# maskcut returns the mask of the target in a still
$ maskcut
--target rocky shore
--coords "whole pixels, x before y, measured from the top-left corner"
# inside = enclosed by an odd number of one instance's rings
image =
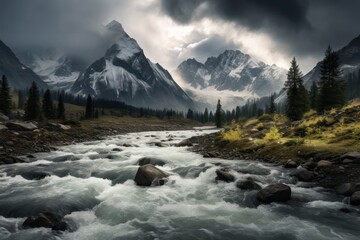
[[[153,131],[190,130],[197,124],[193,122],[177,121],[175,120],[171,121],[161,120],[153,118],[113,118],[110,117],[98,120],[90,120],[78,122],[64,122],[66,123],[52,122],[43,123],[31,122],[9,121],[0,122],[0,164],[8,164],[24,162],[23,158],[18,158],[18,156],[24,155],[31,159],[33,153],[50,151],[56,149],[56,146],[63,146],[75,143],[102,139],[107,136],[130,133],[132,132]]]
[[[292,176],[296,177],[298,181],[307,182],[312,182],[316,185],[331,189],[338,194],[351,197],[350,200],[352,204],[356,205],[360,204],[359,196],[360,192],[360,152],[351,152],[325,159],[321,159],[321,154],[315,157],[294,159],[274,158],[272,154],[264,155],[262,150],[260,155],[257,151],[246,151],[233,145],[228,141],[222,139],[220,132],[202,136],[193,137],[182,142],[178,146],[191,146],[191,150],[202,155],[206,158],[219,158],[233,160],[252,160],[281,165],[285,168],[294,168]],[[240,185],[253,186],[255,183],[239,183]],[[219,175],[223,176],[224,174]]]

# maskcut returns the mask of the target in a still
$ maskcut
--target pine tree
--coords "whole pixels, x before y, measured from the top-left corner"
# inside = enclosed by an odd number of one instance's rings
[[[307,91],[303,85],[302,74],[297,63],[294,57],[291,63],[291,66],[287,74],[287,80],[285,83],[285,87],[287,90],[286,115],[292,120],[300,120],[305,112],[308,110],[308,96]]]
[[[93,116],[93,104],[91,95],[89,94],[87,98],[86,105],[85,114],[85,118],[88,119],[92,118]]]
[[[210,122],[209,121],[209,113],[207,108],[205,108],[204,115],[204,123]]]
[[[310,108],[313,109],[317,109],[318,95],[318,87],[315,81],[314,81],[311,87],[310,92]]]
[[[221,103],[219,98],[218,103],[216,108],[215,117],[214,115],[215,119],[215,123],[217,128],[221,128],[223,125],[223,123],[222,108]]]
[[[53,104],[52,98],[50,90],[46,90],[44,94],[42,104],[42,109],[44,116],[48,119],[52,119],[54,117],[54,113]]]
[[[18,109],[24,109],[25,101],[24,95],[22,91],[20,89],[18,92]]]
[[[57,118],[60,119],[64,120],[65,118],[65,110],[64,101],[63,94],[60,94],[58,99],[57,114]]]
[[[3,75],[1,80],[0,87],[0,112],[1,112],[5,115],[9,115],[11,111],[12,105],[12,103],[10,93],[10,87],[9,87],[7,79],[5,75]]]
[[[194,119],[194,113],[192,109],[188,109],[188,111],[186,117],[188,119]]]
[[[276,111],[275,99],[275,95],[274,94],[270,96],[269,112],[270,114],[274,114]]]
[[[25,112],[24,119],[27,120],[32,120],[37,119],[39,118],[41,113],[40,106],[40,95],[39,90],[35,82],[32,82],[32,84],[29,90],[29,93],[25,108]]]
[[[325,57],[321,64],[320,68],[320,72],[319,91],[318,104],[317,108],[319,112],[323,112],[325,110],[329,110],[332,108],[337,108],[343,106],[345,103],[346,98],[345,93],[346,88],[344,80],[342,78],[342,73],[340,67],[340,61],[339,56],[336,52],[332,51],[331,47],[329,46],[325,53]]]

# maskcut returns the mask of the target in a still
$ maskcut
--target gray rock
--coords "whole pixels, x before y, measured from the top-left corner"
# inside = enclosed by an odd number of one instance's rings
[[[288,186],[284,184],[279,183],[277,184],[272,184],[264,188],[257,193],[257,199],[259,202],[267,204],[273,202],[285,202],[291,199],[291,188]]]
[[[123,150],[119,148],[115,148],[113,149],[112,150],[112,151],[117,152],[121,152]]]
[[[354,192],[359,191],[360,191],[360,184],[358,183],[345,183],[340,185],[336,188],[336,192],[339,194],[347,196],[351,196]]]
[[[29,180],[40,180],[46,177],[51,175],[50,173],[46,172],[25,172],[27,173],[22,173],[21,176],[26,179]]]
[[[18,131],[32,131],[38,129],[38,128],[34,123],[28,122],[10,122],[6,123],[6,125],[9,130]]]
[[[300,168],[294,171],[294,172],[289,175],[292,176],[296,177],[299,181],[308,182],[312,181],[312,180],[314,176],[314,174],[306,169],[304,168]]]
[[[162,160],[163,159],[149,157],[146,157],[139,159],[137,163],[138,165],[142,166],[148,164],[150,164],[156,166],[162,166],[166,164],[166,161]]]
[[[193,146],[193,143],[187,139],[182,141],[179,143],[175,145],[178,147],[186,147],[187,146],[188,147]]]
[[[161,170],[150,164],[140,166],[136,174],[134,181],[135,181],[137,185],[142,186],[160,185],[164,185],[166,182],[169,175]]]
[[[260,185],[256,183],[252,180],[248,179],[249,180],[238,181],[236,184],[237,187],[243,190],[258,190],[262,189]]]
[[[8,121],[9,119],[7,116],[1,113],[0,114],[0,121]]]
[[[65,125],[58,123],[50,123],[47,125],[47,129],[54,131],[61,131],[70,130],[71,128],[71,126]]]
[[[320,168],[327,167],[333,165],[333,163],[327,160],[321,160],[317,163],[317,167]]]
[[[360,191],[356,191],[358,192],[354,192],[351,197],[350,199],[350,203],[353,205],[360,205]]]
[[[235,181],[235,177],[231,174],[228,172],[227,171],[218,169],[219,170],[216,170],[217,177],[215,179],[216,181],[233,182]]]
[[[0,124],[0,131],[3,130],[7,130],[8,128],[4,125]]]
[[[41,213],[35,216],[28,217],[24,222],[22,226],[25,228],[50,228],[53,230],[65,231],[68,229],[68,225],[63,221],[62,217],[56,215],[51,213],[45,212],[46,213]]]
[[[351,159],[360,159],[360,152],[351,152],[347,153],[341,156],[342,159],[348,158]]]
[[[286,162],[284,166],[284,168],[297,168],[298,166],[298,165],[295,161],[291,160],[290,160]]]

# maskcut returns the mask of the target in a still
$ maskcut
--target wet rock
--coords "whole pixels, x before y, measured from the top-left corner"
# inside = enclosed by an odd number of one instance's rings
[[[1,113],[0,114],[0,121],[8,121],[9,119],[7,116]]]
[[[62,217],[56,215],[51,213],[45,212],[46,213],[41,213],[35,216],[28,217],[24,222],[22,226],[25,228],[50,228],[53,230],[65,231],[68,229],[68,225],[63,221]]]
[[[27,158],[34,159],[36,157],[30,154],[26,156]]]
[[[218,154],[214,152],[208,152],[204,154],[203,157],[206,158],[214,158],[218,156]]]
[[[237,187],[243,190],[258,190],[262,189],[260,185],[256,183],[252,180],[251,179],[247,179],[247,180],[238,181],[236,184]]]
[[[303,164],[302,163],[302,167],[303,167],[309,170],[312,170],[316,168],[317,164],[314,160],[313,162],[313,159],[311,159],[309,160]]]
[[[37,129],[38,129],[36,125],[30,122],[10,122],[6,123],[6,125],[9,130],[16,131],[33,131]]]
[[[121,152],[123,150],[119,148],[113,148],[112,151],[117,152]]]
[[[130,144],[125,143],[121,146],[126,147],[132,147],[132,145]]]
[[[358,192],[354,192],[350,198],[350,203],[353,205],[360,205],[360,191],[356,191]]]
[[[341,159],[347,159],[356,160],[360,160],[360,152],[350,152],[346,153],[339,158]]]
[[[235,177],[227,171],[219,169],[216,170],[217,177],[215,179],[216,181],[233,182],[235,181]]]
[[[312,180],[314,176],[314,174],[306,169],[304,168],[300,168],[294,171],[294,172],[289,175],[292,176],[296,177],[299,181],[308,182],[312,181]]]
[[[65,125],[58,123],[49,123],[48,125],[47,123],[46,129],[53,131],[63,131],[70,130],[71,128],[71,126]]]
[[[0,124],[0,131],[3,130],[7,130],[8,128],[4,125]]]
[[[317,163],[317,167],[320,168],[327,167],[333,165],[333,163],[327,160],[321,160]]]
[[[336,188],[336,192],[339,194],[347,196],[351,196],[354,192],[359,191],[360,191],[360,184],[358,183],[345,183],[340,185]]]
[[[163,160],[158,158],[157,158],[146,157],[139,159],[137,163],[137,164],[141,166],[149,164],[156,166],[162,166],[166,164],[167,163]]]
[[[43,179],[48,176],[51,176],[51,174],[47,172],[25,172],[27,173],[23,173],[20,175],[24,178],[28,180],[39,180]]]
[[[187,146],[188,147],[193,146],[193,143],[188,139],[182,141],[179,143],[175,145],[178,147],[186,147]]]
[[[4,164],[10,164],[21,163],[25,162],[25,161],[19,158],[12,156],[1,156],[0,154],[0,162],[2,162]]]
[[[140,166],[136,174],[134,181],[135,181],[137,185],[142,186],[160,185],[164,185],[166,182],[169,175],[161,170],[150,164],[145,164],[147,165]]]
[[[272,184],[264,188],[257,193],[257,200],[263,203],[267,204],[273,202],[285,202],[291,199],[291,188],[288,186],[284,184],[279,183],[277,184]]]
[[[298,166],[298,165],[295,161],[291,160],[290,160],[286,162],[284,166],[284,168],[297,168]]]

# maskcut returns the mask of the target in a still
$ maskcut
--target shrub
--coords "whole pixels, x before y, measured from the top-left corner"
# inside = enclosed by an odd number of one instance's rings
[[[229,130],[222,132],[222,136],[223,140],[234,141],[238,141],[242,139],[241,135],[241,131],[237,126],[237,128]]]
[[[274,126],[270,128],[269,132],[265,135],[264,139],[269,142],[271,141],[275,141],[280,139],[281,137],[281,135],[278,129]]]

